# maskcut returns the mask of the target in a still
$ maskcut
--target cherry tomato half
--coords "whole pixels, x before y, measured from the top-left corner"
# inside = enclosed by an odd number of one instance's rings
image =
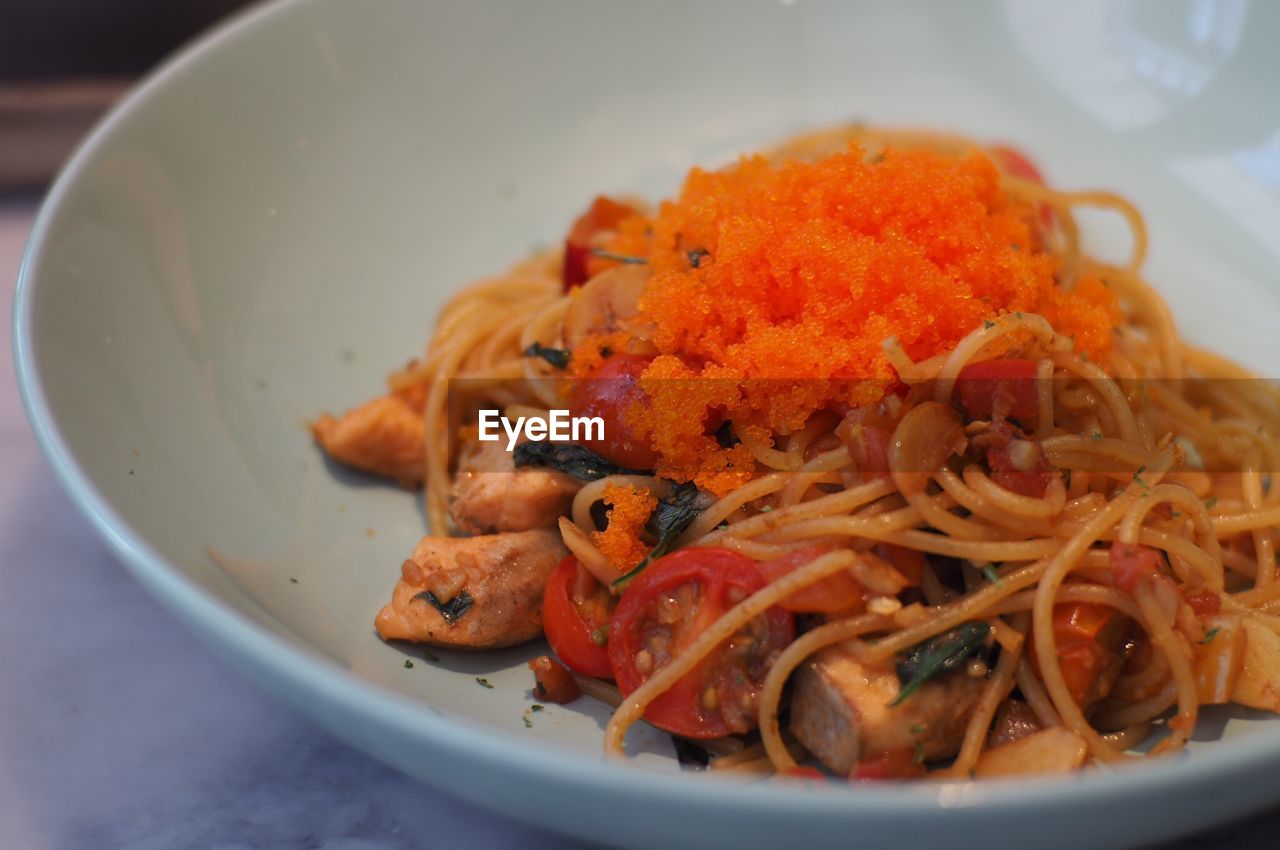
[[[964,367],[957,376],[956,391],[960,405],[972,419],[1012,418],[1033,429],[1038,421],[1038,393],[1036,384],[1037,364],[1033,360],[1008,358],[974,363]]]
[[[1036,164],[1025,154],[1013,147],[1005,145],[995,145],[988,149],[998,167],[1009,175],[1042,185],[1046,185],[1043,174]],[[1040,215],[1043,223],[1047,226],[1052,224],[1052,209],[1046,204],[1041,204],[1040,209]]]
[[[1044,178],[1042,172],[1029,157],[1014,147],[1006,145],[994,145],[989,150],[999,167],[1010,175],[1044,185]]]
[[[576,558],[571,556],[564,559],[550,576],[545,589],[542,611],[544,631],[552,649],[564,664],[576,671],[598,678],[611,678],[612,674],[605,642],[599,638],[603,629],[606,634],[612,612],[613,602],[608,590],[581,567]]]
[[[617,685],[626,696],[676,656],[731,607],[766,585],[766,580],[752,560],[728,549],[691,547],[656,560],[630,584],[614,612],[609,641],[609,655]],[[776,606],[753,620],[652,703],[645,712],[645,719],[663,729],[689,738],[709,738],[748,731],[756,725],[756,699],[770,664],[795,635],[792,616]]]
[[[1056,654],[1063,677],[1071,694],[1079,705],[1089,707],[1105,696],[1110,687],[1114,674],[1119,672],[1122,662],[1119,651],[1125,633],[1125,617],[1109,606],[1095,603],[1062,603],[1053,608],[1053,631]],[[1031,656],[1033,666],[1039,671],[1038,658],[1033,652]]]
[[[631,205],[615,201],[605,196],[598,196],[587,210],[574,223],[565,241],[565,250],[562,280],[565,292],[583,283],[591,276],[592,249],[598,236],[607,231],[615,230],[622,221],[636,213]]]
[[[584,444],[606,459],[626,468],[640,470],[653,469],[658,461],[651,443],[628,424],[628,411],[646,403],[646,397],[637,379],[651,361],[648,357],[616,352],[581,379],[574,383],[570,405],[573,416],[600,417],[603,421],[603,440],[591,440]]]
[[[1221,595],[1208,590],[1192,590],[1184,593],[1185,600],[1197,617],[1208,617],[1218,615],[1221,609]]]
[[[792,612],[838,613],[856,614],[864,610],[866,597],[864,589],[849,571],[845,570],[831,575],[792,594],[780,603],[780,607]],[[818,557],[831,551],[833,546],[820,544],[801,548],[775,559],[758,562],[756,566],[770,583],[806,565]]]
[[[1111,544],[1109,555],[1109,564],[1115,585],[1120,591],[1132,594],[1140,581],[1144,579],[1153,580],[1160,575],[1163,562],[1158,551],[1145,545],[1124,543],[1120,541],[1116,541]]]

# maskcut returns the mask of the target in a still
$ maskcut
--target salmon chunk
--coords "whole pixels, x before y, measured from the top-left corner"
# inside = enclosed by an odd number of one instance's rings
[[[400,394],[390,394],[369,401],[349,411],[338,419],[326,414],[314,420],[311,427],[314,438],[326,453],[335,460],[357,469],[393,479],[407,486],[420,486],[425,477],[425,427],[421,410],[416,408],[411,400]]]
[[[468,445],[461,453],[452,492],[451,515],[457,527],[466,533],[481,534],[555,527],[560,517],[567,513],[581,482],[561,472],[542,468],[515,469],[512,455],[500,442],[476,442]]]
[[[568,554],[555,530],[536,530],[463,538],[425,536],[402,566],[402,575],[389,602],[378,614],[374,625],[383,639],[401,639],[454,648],[481,649],[508,646],[524,642],[541,635],[541,608],[545,582],[558,563]]]
[[[900,704],[889,706],[901,690],[898,677],[891,665],[873,668],[862,665],[848,650],[836,645],[820,651],[796,672],[791,710],[791,728],[797,739],[831,771],[846,776],[859,760],[901,750],[920,752],[925,761],[952,757],[959,751],[968,717],[976,703],[985,680],[970,678],[962,672],[951,673],[925,683]]]

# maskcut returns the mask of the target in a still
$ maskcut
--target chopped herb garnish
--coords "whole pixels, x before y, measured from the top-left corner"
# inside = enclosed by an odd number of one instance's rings
[[[603,458],[581,445],[573,444],[532,441],[518,444],[513,453],[514,466],[518,469],[532,466],[551,467],[581,480],[594,481],[611,475],[624,474],[649,474],[648,470],[632,470],[621,467]]]
[[[899,705],[928,680],[942,673],[958,669],[971,657],[982,650],[990,633],[990,625],[984,621],[969,621],[913,647],[896,663],[896,670],[902,687],[897,697],[890,703],[890,707]]]
[[[910,731],[912,735],[922,735],[926,728],[924,724],[915,724],[910,727]]]
[[[410,659],[405,659],[402,666],[406,669],[413,669],[414,665]]]
[[[767,513],[773,511],[774,509],[773,505],[766,504],[759,508],[759,513]]]
[[[543,711],[545,707],[541,704],[535,703],[530,706],[530,710],[534,712],[538,712]]]
[[[984,320],[983,323],[984,329],[990,329],[996,327],[996,322],[989,320]]]
[[[660,500],[650,517],[646,527],[657,539],[657,543],[645,558],[632,570],[612,583],[611,589],[615,594],[620,592],[653,561],[666,554],[677,539],[714,500],[691,483],[685,482],[674,486],[670,495]]]
[[[1219,628],[1217,626],[1206,631],[1204,638],[1199,641],[1199,644],[1206,645],[1212,642],[1216,637],[1219,632]]]
[[[1145,490],[1143,491],[1149,491],[1149,485],[1143,480],[1142,475],[1146,469],[1146,465],[1140,465],[1133,475],[1133,481]]]
[[[523,355],[528,358],[541,358],[556,369],[566,369],[570,362],[570,351],[563,349],[559,349],[545,346],[538,342],[534,342],[523,350]]]
[[[981,572],[988,581],[997,586],[1002,586],[1002,578],[995,568],[993,564],[987,563],[981,568]]]
[[[1210,510],[1219,502],[1219,497],[1213,496],[1204,501],[1204,503],[1206,510]]]
[[[1103,439],[1103,433],[1098,430],[1094,430],[1090,435],[1090,440],[1095,441],[1099,441]]]
[[[486,678],[482,677],[476,677],[475,680],[479,685],[487,689],[493,689],[494,687]]]
[[[710,256],[710,252],[703,248],[696,248],[688,252],[687,256],[690,264],[693,269],[698,269],[704,259]]]
[[[439,663],[441,659],[433,652],[429,649],[424,647],[422,651],[424,659],[432,663]]]
[[[289,579],[290,583],[297,584],[299,583],[299,580],[295,577],[290,577]]]
[[[646,258],[617,254],[603,250],[597,249],[591,249],[590,253],[593,257],[625,264],[645,265],[649,262]]]
[[[922,738],[916,737],[914,744],[914,750],[913,763],[919,765],[924,763],[924,746]]]
[[[532,728],[533,724],[531,719],[527,714],[522,716],[523,723],[526,728]]]
[[[416,594],[413,598],[424,600],[439,612],[445,622],[451,625],[455,623],[465,615],[472,606],[474,600],[467,591],[463,590],[451,599],[443,602],[438,599],[432,591],[428,590]]]

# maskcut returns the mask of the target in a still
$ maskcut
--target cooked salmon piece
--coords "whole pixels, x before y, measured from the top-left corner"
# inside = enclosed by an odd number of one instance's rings
[[[542,630],[541,608],[544,588],[551,572],[568,553],[555,530],[535,530],[462,538],[428,536],[419,541],[410,558],[402,566],[402,575],[389,602],[378,614],[374,625],[383,639],[400,639],[453,648],[484,649],[518,644],[539,636]]]
[[[462,450],[453,487],[450,511],[455,524],[462,531],[473,535],[556,527],[560,517],[567,513],[581,482],[563,472],[541,468],[515,469],[512,453],[507,451],[502,443],[474,441]]]
[[[325,414],[317,418],[311,426],[314,439],[330,457],[348,466],[395,480],[406,486],[419,487],[425,478],[425,428],[421,408],[416,406],[413,399],[403,394],[389,394],[362,404],[338,418]]]
[[[859,760],[895,751],[916,751],[927,761],[952,757],[959,751],[968,716],[976,703],[985,680],[972,678],[961,671],[946,674],[924,683],[899,705],[889,706],[900,691],[899,679],[891,664],[871,669],[857,660],[848,650],[838,645],[820,651],[796,672],[791,709],[791,728],[797,739],[831,771],[846,776]]]

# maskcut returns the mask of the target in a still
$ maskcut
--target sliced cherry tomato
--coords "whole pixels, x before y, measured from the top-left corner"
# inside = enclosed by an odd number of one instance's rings
[[[1046,181],[1041,171],[1031,158],[1014,147],[1005,145],[994,145],[988,150],[999,167],[1009,175],[1043,185]],[[1040,217],[1046,226],[1051,225],[1053,216],[1052,209],[1046,204],[1040,204]]]
[[[1034,428],[1038,419],[1038,394],[1036,384],[1037,363],[1031,360],[1006,358],[974,363],[964,367],[957,376],[956,389],[959,403],[971,419],[1013,418],[1026,427]]]
[[[927,564],[927,560],[923,552],[895,544],[885,543],[875,545],[874,552],[889,563],[908,580],[910,586],[918,586],[922,582],[924,569]]]
[[[995,145],[988,149],[999,167],[1010,175],[1041,184],[1045,183],[1042,173],[1032,160],[1022,152],[1011,146],[1003,145]]]
[[[1143,578],[1154,579],[1160,575],[1162,564],[1161,556],[1157,550],[1138,544],[1129,544],[1117,541],[1111,545],[1109,559],[1115,586],[1123,592],[1131,594]]]
[[[690,548],[662,557],[648,566],[627,588],[614,612],[608,648],[615,680],[624,695],[629,694],[679,654],[726,611],[767,584],[754,562],[739,553],[717,548]],[[776,606],[753,620],[648,706],[644,718],[660,728],[690,738],[709,738],[748,731],[756,725],[756,700],[765,676],[776,655],[794,638],[794,623],[790,614]]]
[[[618,202],[604,196],[598,196],[592,204],[575,222],[566,238],[562,279],[565,291],[583,283],[591,277],[591,251],[598,236],[605,232],[615,230],[622,221],[635,214],[635,209],[627,204]]]
[[[913,749],[909,748],[901,748],[871,756],[858,761],[851,770],[849,778],[854,781],[878,781],[917,778],[925,775],[927,771],[923,763],[919,762]]]
[[[1033,498],[1043,498],[1056,473],[1048,462],[1039,443],[1028,439],[1022,431],[1004,420],[997,419],[990,430],[974,441],[974,445],[980,445],[986,449],[986,459],[994,482],[1009,491]]]
[[[1221,609],[1221,598],[1219,594],[1206,590],[1195,590],[1184,594],[1185,600],[1197,617],[1208,617],[1217,615]]]
[[[591,441],[585,444],[604,458],[629,469],[653,469],[658,461],[653,447],[628,424],[628,412],[647,401],[638,379],[650,362],[649,358],[633,354],[614,353],[583,378],[574,383],[570,405],[574,416],[599,417],[603,420],[603,439]]]
[[[1065,603],[1054,606],[1053,614],[1053,631],[1057,658],[1065,681],[1073,697],[1080,706],[1091,706],[1106,695],[1123,665],[1119,650],[1124,637],[1125,618],[1109,606],[1090,603]],[[1032,654],[1033,664],[1038,669],[1037,657]]]
[[[613,599],[608,590],[580,565],[576,558],[570,556],[562,561],[549,578],[545,589],[542,610],[544,631],[552,649],[564,664],[581,673],[599,678],[611,678],[612,674],[606,647],[608,626],[612,615]]]
[[[535,679],[534,696],[538,699],[561,704],[572,702],[581,695],[580,689],[569,670],[549,656],[543,655],[528,661],[528,668],[533,671]]]
[[[865,606],[866,597],[865,590],[849,571],[845,570],[827,577],[796,592],[782,601],[779,607],[795,612],[859,614]],[[779,558],[758,562],[756,566],[770,583],[806,565],[818,557],[831,551],[834,547],[830,545],[814,545],[801,548]]]

